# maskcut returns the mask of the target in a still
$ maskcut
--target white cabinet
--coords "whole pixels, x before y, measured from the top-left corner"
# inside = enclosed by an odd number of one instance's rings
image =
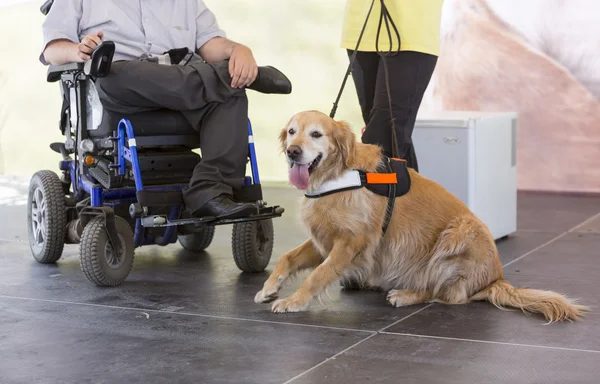
[[[513,113],[495,113],[448,111],[446,112],[427,112],[419,114],[413,133],[413,137],[420,174],[435,181],[443,186],[465,203],[489,228],[494,238],[498,239],[515,232],[517,228],[517,190],[516,153],[517,115]]]

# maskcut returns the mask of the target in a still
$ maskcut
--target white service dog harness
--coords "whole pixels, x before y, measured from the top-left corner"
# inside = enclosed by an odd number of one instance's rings
[[[382,163],[378,168],[376,173],[370,173],[359,170],[348,170],[338,178],[324,182],[317,190],[306,192],[304,197],[311,198],[318,198],[339,192],[357,189],[364,187],[377,195],[389,197],[384,222],[382,229],[383,235],[385,235],[390,222],[394,206],[395,198],[405,195],[410,190],[411,180],[405,160],[392,158],[384,156]]]

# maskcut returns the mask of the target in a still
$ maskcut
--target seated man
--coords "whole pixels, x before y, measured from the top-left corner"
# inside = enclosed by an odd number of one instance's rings
[[[129,114],[165,108],[180,111],[199,133],[202,158],[183,194],[188,212],[194,216],[213,216],[223,218],[233,218],[245,216],[257,211],[253,204],[234,202],[233,189],[242,187],[246,169],[248,141],[247,132],[248,104],[245,87],[261,92],[286,94],[291,92],[291,83],[282,73],[271,67],[258,67],[249,48],[227,39],[218,25],[214,16],[201,0],[141,0],[131,1],[55,0],[43,24],[44,48],[40,59],[43,64],[57,65],[88,60],[94,48],[104,40],[115,42],[115,52],[110,75],[95,82],[105,110],[119,114]],[[167,51],[185,47],[198,54],[186,65],[163,65],[156,59]]]

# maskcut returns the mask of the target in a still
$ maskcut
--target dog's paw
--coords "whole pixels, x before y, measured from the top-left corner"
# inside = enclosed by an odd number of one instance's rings
[[[272,312],[277,313],[297,312],[304,311],[308,305],[300,303],[299,301],[288,298],[287,299],[283,299],[275,301],[272,306]]]
[[[267,291],[263,289],[256,294],[254,299],[255,303],[268,303],[278,298],[278,293],[276,290],[272,291]]]
[[[396,307],[400,307],[409,305],[412,304],[408,302],[407,297],[404,290],[390,290],[387,296],[387,300],[392,306]]]

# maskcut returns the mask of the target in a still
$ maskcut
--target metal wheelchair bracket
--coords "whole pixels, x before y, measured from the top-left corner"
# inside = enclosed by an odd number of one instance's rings
[[[99,216],[103,216],[106,230],[107,230],[108,239],[110,244],[117,254],[121,254],[121,244],[118,237],[118,233],[116,229],[116,224],[114,212],[112,208],[108,207],[94,207],[88,206],[81,209],[80,216],[80,221],[83,228],[88,224],[92,217]]]
[[[170,220],[164,215],[152,215],[141,218],[141,223],[143,227],[158,227],[185,226],[189,225],[193,226],[212,225],[220,225],[231,224],[241,222],[262,220],[272,218],[281,217],[285,210],[283,207],[277,206],[271,207],[263,207],[258,209],[257,213],[247,217],[232,219],[218,219],[214,217],[190,218]]]

